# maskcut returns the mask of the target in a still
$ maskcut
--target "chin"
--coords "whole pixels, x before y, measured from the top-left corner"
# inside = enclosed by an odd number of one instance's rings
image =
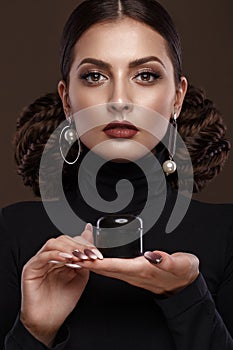
[[[119,163],[126,163],[130,161],[129,159],[121,158],[114,158],[116,159],[111,159],[112,162]]]
[[[91,148],[92,152],[105,159],[108,161],[112,161],[120,163],[121,162],[135,161],[141,158],[150,153],[154,146],[155,145],[151,145],[151,147],[146,146],[138,142],[131,140],[118,140],[116,141],[108,140],[101,143]]]

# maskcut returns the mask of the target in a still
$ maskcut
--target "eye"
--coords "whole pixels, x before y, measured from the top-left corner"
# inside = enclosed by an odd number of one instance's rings
[[[161,74],[159,73],[157,73],[149,71],[144,71],[136,75],[136,80],[138,80],[141,84],[141,82],[144,83],[152,83],[161,78]]]
[[[87,72],[89,73],[82,74],[80,77],[81,79],[90,84],[94,85],[99,83],[102,82],[107,79],[105,76],[98,72]]]

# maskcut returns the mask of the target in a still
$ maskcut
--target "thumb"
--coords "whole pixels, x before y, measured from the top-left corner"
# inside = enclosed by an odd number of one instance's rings
[[[81,235],[81,237],[82,237],[86,240],[93,244],[94,244],[93,229],[93,228],[92,224],[88,223],[87,223],[83,232]]]
[[[93,235],[93,229],[92,225],[88,223],[85,227],[85,228],[81,235],[76,236],[71,238],[71,239],[76,241],[77,242],[82,245],[85,245],[90,247],[94,247],[93,240],[94,242]]]
[[[159,251],[157,250],[155,251],[148,251],[144,253],[144,257],[152,264],[157,266],[159,269],[172,272],[171,271],[172,267],[173,269],[174,262],[174,258],[169,254],[163,251]]]
[[[198,271],[199,263],[199,262],[198,258],[194,255],[189,253],[179,252],[171,254],[161,251],[154,251],[152,252],[146,252],[145,251],[144,256],[147,260],[158,268],[167,272],[169,272],[175,274],[175,275],[183,273],[188,269],[194,271],[194,272]]]

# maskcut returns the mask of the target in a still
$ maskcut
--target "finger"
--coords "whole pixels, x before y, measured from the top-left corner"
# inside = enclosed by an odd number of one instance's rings
[[[83,237],[82,235],[76,235],[78,236],[70,237],[72,236],[67,236],[67,239],[71,241],[73,244],[74,245],[77,247],[77,245],[81,248],[82,246],[93,247],[94,247],[94,245],[84,238]]]
[[[81,260],[88,260],[88,256],[84,253],[83,253],[80,251],[76,249],[77,250],[74,250],[72,254],[76,257]],[[84,251],[85,253],[85,250]]]
[[[70,263],[61,262],[57,260],[49,260],[48,263],[52,265],[56,268],[60,268],[64,266],[77,269],[79,269],[82,267],[78,264]]]
[[[48,263],[54,265],[56,265],[56,267],[64,266],[65,264],[65,262],[61,262],[57,260],[49,260]]]
[[[102,260],[83,261],[79,262],[80,266],[81,266],[90,270],[94,272],[97,272],[101,274],[107,275],[111,274],[111,276],[124,274],[125,275],[134,275],[136,271],[136,273],[141,271],[143,267],[144,259],[143,257],[140,257],[131,259],[117,258],[105,258]]]
[[[156,250],[157,251],[148,251],[144,253],[144,256],[150,264],[154,265],[157,268],[164,271],[173,273],[174,269],[175,271],[176,264],[175,260],[173,256],[165,252]]]
[[[70,268],[77,269],[81,269],[82,268],[79,264],[75,264],[67,263],[69,264],[65,264],[65,266]]]
[[[97,258],[103,260],[103,256],[101,252],[94,246],[93,241],[94,241],[93,236],[93,227],[89,222],[85,227],[85,229],[81,235],[82,236],[77,236],[73,238],[78,240],[76,241],[83,242],[89,247],[87,248],[86,247],[83,251],[84,254],[89,258],[94,260]],[[75,253],[74,251],[75,256],[79,257],[81,259],[86,260],[88,260],[85,258],[83,259],[82,257],[82,253],[79,252]],[[91,249],[89,249],[90,246]]]
[[[195,270],[198,268],[199,262],[198,258],[195,255],[187,253],[180,252],[171,254],[171,255],[165,252],[161,251],[155,251],[151,252],[147,252],[143,255],[145,256],[149,262],[148,256],[152,259],[151,263],[157,258],[161,256],[160,262],[156,264],[156,260],[154,266],[160,270],[162,270],[173,274],[178,276],[179,275],[184,275],[188,273],[193,270]]]
[[[85,248],[83,252],[83,253],[78,250],[74,250],[72,254],[81,260],[90,260],[88,259],[95,260],[98,258],[98,259],[103,260],[103,256],[101,252],[97,249],[96,248],[90,249]]]
[[[62,235],[55,239],[56,238],[53,238],[49,239],[40,250],[39,250],[37,254],[39,254],[46,251],[58,250],[61,252],[67,253],[68,254],[72,254],[72,251],[81,247],[77,242],[69,238],[69,236],[63,235]]]
[[[83,268],[103,276],[119,279],[128,283],[139,286],[140,276],[145,273],[146,261],[144,257],[141,256],[136,258],[131,259],[117,258],[104,258],[104,260],[100,260],[80,262],[79,263]]]
[[[196,271],[199,273],[199,261],[198,257],[193,254],[189,253],[177,252],[179,253],[176,253],[172,254],[172,256],[175,260],[177,269],[178,269],[184,273]]]
[[[94,244],[93,233],[93,226],[89,223],[87,224],[86,224],[85,228],[81,235],[79,235],[72,237],[68,236],[71,240],[85,246],[95,248]]]
[[[40,249],[37,255],[42,253],[43,252],[47,251],[58,250],[64,254],[66,254],[70,258],[72,257],[68,255],[72,255],[74,251],[84,251],[87,247],[93,250],[93,254],[95,254],[97,258],[102,259],[102,254],[98,251],[94,251],[96,250],[95,246],[83,238],[79,236],[74,239],[69,236],[65,235],[62,235],[57,238],[52,238],[46,242],[44,246]],[[79,261],[80,257],[79,257],[75,255],[72,256],[75,261]],[[89,257],[88,256],[84,254],[83,258],[89,259]]]
[[[71,259],[61,256],[60,251],[55,250],[53,251],[46,251],[36,255],[28,261],[24,267],[24,273],[23,271],[24,278],[29,279],[30,279],[36,276],[37,277],[43,276],[52,266],[52,264],[55,266],[54,262],[56,261],[56,267],[61,267],[65,265],[66,263],[70,263]],[[50,262],[52,261],[53,263]]]
[[[82,237],[93,245],[94,243],[93,232],[93,228],[92,224],[88,223],[87,224],[85,227],[85,229],[81,236]]]

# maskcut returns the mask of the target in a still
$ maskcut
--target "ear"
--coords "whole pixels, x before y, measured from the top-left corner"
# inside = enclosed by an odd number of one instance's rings
[[[58,92],[63,104],[64,114],[65,112],[66,117],[70,116],[69,115],[69,112],[71,107],[70,106],[68,93],[65,81],[64,80],[60,80],[58,84]]]
[[[176,92],[176,96],[174,106],[174,112],[176,112],[178,117],[182,108],[183,100],[184,102],[185,95],[187,91],[188,85],[187,79],[183,76],[182,76],[178,86],[177,87]]]

